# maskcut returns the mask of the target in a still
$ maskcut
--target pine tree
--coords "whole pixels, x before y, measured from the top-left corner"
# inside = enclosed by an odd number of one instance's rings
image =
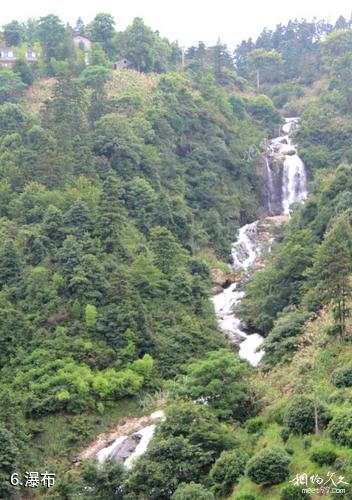
[[[351,227],[348,220],[345,216],[341,216],[336,219],[327,233],[318,251],[315,263],[313,270],[313,274],[317,274],[319,279],[319,287],[323,294],[323,303],[332,303],[336,326],[342,338],[344,337],[346,328],[346,320],[349,314],[348,302],[351,296],[350,274],[352,271],[352,240]]]
[[[6,284],[11,284],[15,280],[19,273],[20,267],[20,259],[16,248],[12,240],[5,240],[5,241],[0,249],[0,288]]]
[[[91,233],[93,226],[93,224],[89,208],[81,199],[77,199],[73,204],[71,208],[67,211],[64,217],[64,220],[67,234],[73,235],[79,238],[83,237],[84,233]]]
[[[102,192],[99,203],[99,211],[97,225],[97,234],[100,237],[107,252],[111,253],[116,250],[122,251],[121,237],[127,220],[127,213],[122,199],[123,189],[121,182],[114,172],[111,171],[104,182]]]

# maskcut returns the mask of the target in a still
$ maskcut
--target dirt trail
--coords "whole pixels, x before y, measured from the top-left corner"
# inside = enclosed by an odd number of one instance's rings
[[[73,461],[74,466],[78,467],[83,460],[91,459],[95,458],[98,452],[109,445],[119,437],[128,435],[135,432],[148,425],[158,420],[162,420],[165,416],[163,411],[160,410],[148,415],[136,418],[125,418],[118,424],[108,432],[99,434],[94,441],[80,451]]]

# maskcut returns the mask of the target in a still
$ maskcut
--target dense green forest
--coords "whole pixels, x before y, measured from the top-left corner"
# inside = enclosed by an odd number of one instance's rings
[[[80,18],[73,29],[54,15],[22,23],[15,21],[3,26],[0,42],[18,55],[11,67],[0,67],[0,498],[120,499],[289,499],[310,498],[290,481],[300,472],[324,477],[331,470],[352,484],[352,384],[350,315],[352,258],[352,146],[352,24],[340,16],[334,26],[324,21],[295,20],[241,43],[233,53],[220,40],[213,48],[200,43],[184,52],[137,19],[122,32],[109,14],[100,13],[86,27]],[[216,267],[228,272],[231,245],[239,227],[263,214],[259,166],[265,154],[265,139],[276,135],[284,116],[300,116],[300,126],[294,134],[309,175],[309,196],[305,204],[296,208],[290,220],[277,230],[275,242],[263,269],[250,276],[239,312],[250,327],[264,335],[265,357],[256,371],[229,349],[224,334],[219,331],[210,297],[210,271]],[[168,417],[160,424],[148,449],[130,471],[118,463],[71,465],[79,449],[124,417],[151,412],[160,402]],[[35,470],[56,472],[56,487],[30,489],[10,484],[10,475]],[[92,43],[87,60],[85,48],[74,44],[74,34],[87,37]],[[116,71],[116,61],[128,59],[129,69]],[[30,46],[38,59],[32,64],[25,55]],[[346,485],[344,498],[352,498],[352,486]]]

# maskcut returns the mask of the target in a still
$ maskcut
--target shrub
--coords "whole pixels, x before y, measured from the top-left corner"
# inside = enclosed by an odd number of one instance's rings
[[[265,352],[265,356],[264,360],[266,366],[274,366],[279,363],[291,360],[299,345],[299,338],[303,330],[305,323],[309,317],[310,314],[305,311],[301,311],[288,307],[278,317],[274,324],[274,326],[265,340],[264,344]]]
[[[283,442],[286,443],[289,438],[290,434],[290,429],[289,429],[285,427],[285,428],[282,429],[280,433],[280,436]]]
[[[264,421],[262,417],[258,416],[247,420],[245,426],[248,433],[253,434],[258,432],[263,429],[264,423]]]
[[[310,448],[311,446],[311,439],[306,436],[305,436],[302,441],[303,447],[305,450]]]
[[[252,457],[248,463],[247,470],[247,475],[254,483],[259,484],[265,483],[268,484],[278,484],[286,479],[289,473],[290,457],[283,448],[273,446],[264,449]]]
[[[330,423],[328,428],[330,436],[332,441],[338,444],[345,446],[352,447],[352,412],[350,411],[339,415],[333,419]]]
[[[238,450],[223,451],[220,456],[214,464],[211,469],[209,476],[214,485],[213,490],[216,495],[221,495],[225,496],[229,494],[241,475],[244,474],[246,464],[248,460],[248,455],[243,451],[238,449]]]
[[[313,451],[311,455],[310,460],[320,465],[333,465],[338,456],[332,449],[326,448],[321,448]]]
[[[289,484],[282,489],[280,493],[280,499],[283,500],[299,500],[305,498],[303,499],[309,500],[310,496],[306,493],[302,492],[302,487],[294,485],[295,484]]]
[[[193,482],[189,483],[181,483],[176,490],[172,496],[172,500],[192,500],[196,499],[201,500],[215,500],[214,495],[209,491],[205,489],[203,485],[196,483]]]
[[[351,387],[352,385],[352,363],[349,364],[333,372],[331,379],[332,384],[339,388],[342,387]]]
[[[314,405],[314,401],[308,397],[302,396],[298,396],[293,399],[286,411],[285,420],[286,427],[293,433],[298,434],[307,434],[313,432],[315,428]],[[328,408],[319,403],[318,402],[317,408],[319,428],[324,429],[331,418]]]

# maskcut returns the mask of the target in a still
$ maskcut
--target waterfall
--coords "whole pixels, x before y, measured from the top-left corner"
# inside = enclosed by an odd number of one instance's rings
[[[287,118],[282,130],[285,135],[279,137],[271,141],[272,145],[273,154],[283,159],[282,186],[282,210],[284,215],[290,215],[291,207],[294,203],[301,203],[307,198],[307,179],[304,165],[297,153],[296,147],[292,142],[290,135],[293,130],[298,126],[298,118]]]
[[[272,202],[274,191],[273,173],[271,167],[271,161],[282,161],[281,203],[283,215],[290,215],[293,203],[303,203],[307,196],[307,182],[304,164],[297,154],[296,148],[291,139],[291,133],[298,125],[298,118],[286,118],[282,130],[282,135],[271,140],[269,144],[269,154],[265,161],[268,184],[268,211],[272,214]],[[232,285],[213,297],[213,302],[219,326],[224,332],[231,343],[239,344],[239,356],[247,361],[253,366],[258,366],[265,352],[259,348],[264,340],[258,333],[250,334],[245,333],[246,325],[236,315],[233,310],[242,300],[244,293],[241,289],[241,282],[232,284]],[[237,239],[232,246],[232,267],[237,270],[246,272],[254,266],[262,251],[262,244],[259,240],[258,226],[259,220],[240,228]],[[273,240],[269,239],[269,243]]]
[[[242,359],[246,359],[252,366],[257,366],[264,354],[261,350],[257,351],[264,339],[260,335],[255,333],[250,335],[245,332],[245,325],[233,312],[234,307],[239,304],[245,293],[239,289],[242,283],[234,283],[222,292],[213,297],[213,302],[218,321],[219,326],[224,332],[231,343],[240,343],[239,348],[239,355]],[[253,265],[261,252],[261,248],[258,242],[258,220],[240,228],[238,238],[233,244],[232,248],[233,268],[239,270],[247,271]]]
[[[258,221],[256,221],[240,228],[238,238],[236,242],[232,244],[232,249],[233,267],[236,269],[246,269],[252,265],[255,261],[260,250],[258,246],[256,241],[257,237],[257,229]]]
[[[267,178],[268,185],[267,186],[267,200],[268,210],[270,214],[273,213],[272,206],[272,198],[274,191],[274,189],[273,176],[268,157],[265,157],[265,162]]]

